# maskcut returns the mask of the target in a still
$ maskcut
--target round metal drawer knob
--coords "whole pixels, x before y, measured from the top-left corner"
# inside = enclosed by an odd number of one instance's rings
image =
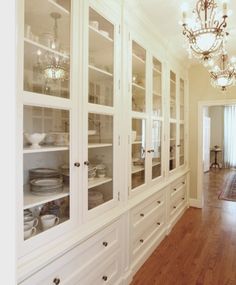
[[[55,278],[53,281],[54,284],[56,285],[60,284],[60,279],[59,278]]]
[[[158,204],[161,204],[161,201],[157,201]]]
[[[76,167],[80,167],[80,163],[79,162],[75,162],[74,165]]]
[[[144,217],[144,214],[142,213],[139,215],[142,217]]]
[[[178,207],[175,206],[172,208],[176,209]]]
[[[174,187],[174,191],[177,191],[176,187],[175,189]]]
[[[142,239],[140,239],[140,242],[143,243],[145,241]]]
[[[108,277],[107,276],[103,276],[102,279],[105,281],[107,281]]]
[[[160,226],[162,224],[159,222],[157,222],[157,225]]]
[[[103,242],[103,246],[106,247],[108,246],[108,242]]]

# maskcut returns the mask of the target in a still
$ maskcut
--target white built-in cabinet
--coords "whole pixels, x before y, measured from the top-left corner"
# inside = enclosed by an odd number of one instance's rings
[[[142,36],[132,38],[132,27],[126,21],[122,21],[122,7],[118,1],[50,0],[19,0],[18,57],[17,132],[17,156],[19,163],[17,173],[17,209],[18,283],[24,285],[71,284],[128,284],[137,270],[174,225],[188,205],[187,147],[186,112],[187,85],[186,74],[180,72],[181,68],[169,69],[168,57],[156,53],[156,47],[142,41]]]

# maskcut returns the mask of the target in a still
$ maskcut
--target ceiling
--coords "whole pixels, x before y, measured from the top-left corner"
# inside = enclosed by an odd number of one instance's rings
[[[180,60],[188,59],[188,54],[184,46],[185,42],[184,37],[182,34],[182,26],[178,23],[182,20],[181,11],[181,5],[187,2],[189,7],[189,11],[192,11],[197,0],[136,0],[141,6],[143,10],[148,17],[151,22],[157,27],[158,31],[162,36],[167,44],[167,48],[173,51],[173,47]],[[227,30],[230,34],[228,40],[227,49],[230,56],[236,56],[236,0],[231,0],[229,3],[229,9],[232,10],[232,15],[228,18],[227,23],[228,23]],[[220,3],[220,0],[217,2]]]

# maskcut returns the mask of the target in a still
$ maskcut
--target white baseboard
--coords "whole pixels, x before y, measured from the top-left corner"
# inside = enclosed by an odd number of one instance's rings
[[[202,208],[202,204],[201,200],[195,199],[189,199],[189,206],[192,207],[198,208]]]

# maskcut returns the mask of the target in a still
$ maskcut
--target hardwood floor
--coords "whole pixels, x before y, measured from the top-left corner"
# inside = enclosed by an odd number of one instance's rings
[[[236,202],[231,202],[218,199],[219,194],[233,172],[221,169],[223,170],[214,170],[206,174],[204,178],[204,190],[205,204],[203,209],[189,208],[174,228],[168,237],[165,238],[160,245],[137,273],[133,280],[132,285],[236,285]]]

